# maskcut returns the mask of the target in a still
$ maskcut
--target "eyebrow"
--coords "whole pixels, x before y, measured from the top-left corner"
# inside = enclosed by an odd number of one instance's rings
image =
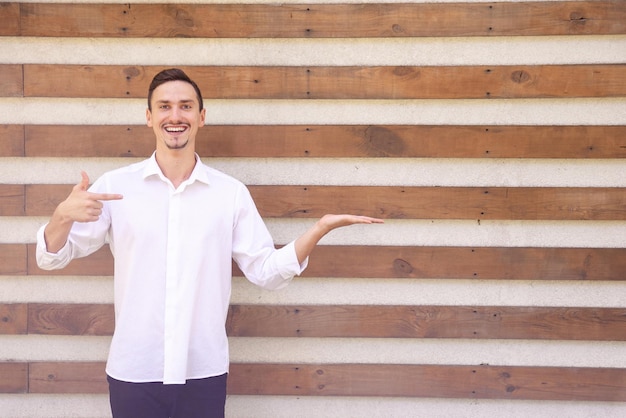
[[[195,103],[195,100],[191,99],[187,99],[185,100],[181,100],[176,103],[182,103],[186,104],[191,103]],[[154,102],[158,104],[168,104],[173,102],[169,100],[158,100]]]

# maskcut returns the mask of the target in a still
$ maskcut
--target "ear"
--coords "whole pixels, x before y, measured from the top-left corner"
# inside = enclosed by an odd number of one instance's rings
[[[146,109],[146,122],[148,127],[152,127],[152,122],[151,113],[150,109]]]
[[[201,112],[200,113],[200,122],[199,126],[203,126],[205,125],[206,109],[207,108],[203,108]]]

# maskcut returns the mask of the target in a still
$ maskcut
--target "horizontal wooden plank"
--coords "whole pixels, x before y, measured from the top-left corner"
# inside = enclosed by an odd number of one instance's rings
[[[28,382],[29,386],[29,393],[108,393],[108,384],[106,380],[105,364],[100,362],[61,362],[57,363],[47,362],[33,362],[29,364],[30,369]]]
[[[114,330],[115,322],[113,305],[99,304],[53,304],[31,303],[28,306],[28,334],[68,335],[112,335]]]
[[[23,244],[0,244],[0,275],[27,275],[27,262],[28,258],[27,251],[27,246]]]
[[[626,401],[626,369],[486,366],[336,364],[316,365],[258,364],[233,364],[229,378],[229,394],[324,396],[381,396],[455,398],[550,400]]]
[[[133,125],[28,125],[24,127],[25,145],[25,156],[30,157],[148,157],[155,151],[155,139],[153,130],[147,126]],[[200,153],[202,149],[211,148],[210,130],[208,126],[199,130],[196,140],[196,151]],[[221,139],[215,138],[215,140],[221,143]],[[73,138],[69,142],[67,138]]]
[[[28,305],[24,303],[12,303],[8,304],[0,304],[0,334],[27,334],[28,310]]]
[[[626,248],[532,248],[510,247],[426,247],[362,246],[317,246],[303,275],[310,277],[414,278],[508,280],[626,280]]]
[[[0,157],[20,157],[25,156],[25,140],[24,125],[10,125],[0,124]]]
[[[545,187],[417,187],[383,186],[260,186],[250,185],[249,189],[262,216],[270,218],[316,218],[328,213],[355,213],[389,219],[466,219],[503,220],[626,220],[626,189],[606,187],[589,188]],[[43,216],[52,214],[56,206],[68,196],[72,185],[25,185],[26,216]]]
[[[33,184],[29,185],[24,185],[24,192],[25,209],[24,214],[28,216],[51,216],[58,204],[65,200],[71,191],[73,186],[71,185],[38,185]]]
[[[21,22],[20,4],[18,3],[0,2],[0,17],[3,23],[0,27],[0,36],[12,36],[20,34],[20,20]],[[4,78],[0,77],[0,80]],[[2,81],[0,81],[1,85]]]
[[[570,340],[626,341],[626,308],[581,308],[485,306],[385,306],[363,305],[230,305],[227,323],[228,336],[243,337],[318,337],[365,338],[446,338],[491,339]],[[28,334],[67,335],[113,335],[114,321],[113,305],[93,304],[28,304]],[[0,304],[0,314],[13,306]]]
[[[5,393],[24,393],[28,392],[28,364],[19,362],[0,362],[0,394]]]
[[[0,97],[19,97],[23,96],[23,69],[22,65],[16,64],[2,64],[0,67]],[[1,6],[4,3],[0,3],[0,13],[3,8]]]
[[[25,190],[23,185],[11,184],[0,184],[0,216],[20,216],[25,215]]]
[[[378,246],[324,246],[315,247],[303,277],[374,278],[419,278],[452,279],[515,280],[590,280],[621,281],[626,280],[626,248],[531,248],[509,247],[422,247]],[[113,259],[107,246],[88,257],[74,260],[64,270],[56,270],[52,274],[98,276],[113,274]],[[28,275],[51,274],[38,268],[35,261],[35,247],[32,243],[28,248]],[[241,272],[234,265],[232,273],[241,277]],[[19,263],[26,263],[23,256]],[[7,246],[0,244],[0,250]]]
[[[622,188],[489,187],[402,187],[380,186],[250,186],[250,191],[262,215],[266,217],[288,217],[309,218],[322,216],[326,213],[357,213],[391,219],[484,219],[533,220],[626,220],[626,189]]]
[[[330,306],[305,305],[301,306],[284,306],[234,305],[230,307],[228,325],[229,335],[252,337],[332,337],[355,338],[447,338],[577,340],[595,340],[626,341],[626,309],[588,308],[477,306],[361,306],[356,305]]]
[[[610,368],[556,367],[441,365],[419,365],[343,364],[273,364],[235,363],[230,366],[228,393],[232,395],[344,396],[374,396],[536,400],[626,401],[626,369]],[[29,385],[31,393],[108,393],[103,363],[42,362],[30,364]]]
[[[398,158],[626,158],[626,126],[439,126],[405,125],[208,125],[198,131],[195,148],[201,157],[252,157],[261,158],[284,157],[366,158],[392,157]],[[154,132],[146,126],[126,125],[25,125],[23,129],[25,138],[24,155],[30,157],[147,157],[154,151]],[[18,134],[4,135],[0,124],[0,138],[19,138]],[[19,131],[19,128],[4,128],[10,131]]]
[[[197,82],[205,99],[426,99],[535,98],[617,97],[626,95],[626,64],[584,64],[578,65],[500,66],[429,66],[425,67],[407,66],[343,67],[223,66],[183,67],[189,76]],[[24,97],[69,97],[146,98],[150,80],[163,67],[119,66],[102,65],[98,66],[43,64],[24,64]]]
[[[278,4],[274,5],[222,4],[59,4],[20,4],[19,26],[5,29],[6,35],[41,36],[129,37],[281,38],[290,37],[300,38],[462,36],[626,34],[626,10],[622,1],[540,2],[464,3],[460,0],[458,4]],[[2,20],[15,19],[15,12],[12,8],[5,11],[0,9]]]

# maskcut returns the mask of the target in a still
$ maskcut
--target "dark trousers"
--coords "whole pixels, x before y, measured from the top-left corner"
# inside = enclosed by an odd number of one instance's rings
[[[114,418],[224,418],[226,391],[227,374],[203,379],[188,380],[185,384],[170,384],[166,385],[160,382],[138,383],[133,383],[121,381],[108,377],[111,409]]]

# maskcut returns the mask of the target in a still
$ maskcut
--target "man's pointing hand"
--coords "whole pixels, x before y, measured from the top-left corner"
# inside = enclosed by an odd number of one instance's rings
[[[88,191],[89,183],[89,177],[83,170],[81,173],[81,181],[73,187],[72,191],[65,201],[61,203],[57,209],[57,213],[64,221],[81,222],[93,222],[98,220],[102,212],[103,205],[102,201],[117,200],[124,198],[121,194],[93,193]]]

